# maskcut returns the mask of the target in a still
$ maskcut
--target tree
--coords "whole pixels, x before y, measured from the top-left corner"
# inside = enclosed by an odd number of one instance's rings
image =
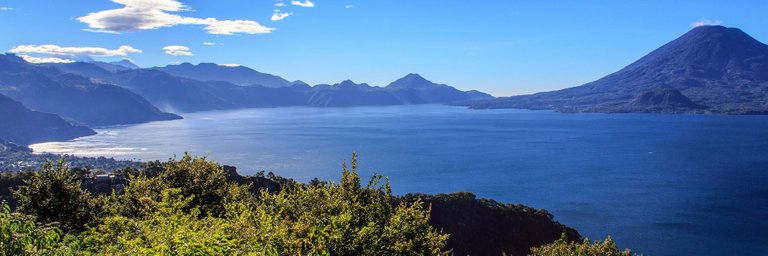
[[[198,208],[201,216],[213,216],[220,217],[226,214],[225,204],[233,200],[253,197],[248,191],[248,186],[237,184],[228,180],[226,173],[223,168],[216,163],[203,157],[194,157],[186,153],[180,160],[172,159],[164,163],[154,162],[146,168],[150,170],[130,173],[127,180],[128,184],[122,194],[114,196],[120,205],[116,207],[123,214],[130,217],[138,216],[146,209],[144,204],[139,201],[148,199],[159,201],[163,191],[172,188],[178,188],[182,196],[193,198],[185,210],[190,213],[192,208]]]
[[[20,212],[26,214],[35,216],[37,221],[45,223],[57,222],[65,232],[82,230],[86,224],[90,223],[96,219],[97,215],[95,206],[91,200],[90,193],[81,187],[81,179],[80,174],[69,169],[65,164],[63,160],[59,160],[55,166],[51,161],[47,161],[39,171],[33,174],[31,178],[25,181],[26,185],[20,187],[13,193],[18,201]]]
[[[580,243],[569,241],[564,232],[559,240],[549,244],[536,248],[531,248],[532,256],[630,256],[635,255],[629,249],[619,250],[617,246],[610,236],[603,241],[596,241],[592,243],[587,239],[585,239]]]

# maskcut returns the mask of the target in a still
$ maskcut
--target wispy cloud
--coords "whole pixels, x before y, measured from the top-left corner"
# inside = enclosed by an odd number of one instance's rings
[[[210,46],[216,45],[216,43],[210,42],[203,42],[203,45]]]
[[[310,0],[306,0],[302,2],[303,1],[296,0],[292,0],[291,3],[293,5],[297,6],[310,8],[315,6],[315,4]]]
[[[59,58],[57,57],[37,57],[21,54],[22,55],[17,55],[26,61],[30,63],[71,63],[75,62],[75,60]]]
[[[287,5],[283,2],[278,2],[273,5],[276,7],[284,7]]]
[[[348,4],[350,5],[345,5],[345,8],[348,9],[354,8],[354,5]]]
[[[242,65],[238,64],[218,64],[219,66],[230,67],[238,67]]]
[[[10,11],[14,9],[11,7],[0,7],[0,11]]]
[[[80,56],[84,55],[93,56],[126,56],[130,53],[142,53],[142,51],[126,44],[116,49],[109,49],[97,47],[63,47],[56,45],[19,45],[10,50],[11,53],[27,54],[31,53],[64,56]]]
[[[721,25],[724,23],[720,20],[711,20],[702,18],[690,24],[693,27],[707,26],[716,25]]]
[[[85,16],[77,18],[77,20],[88,25],[87,31],[111,33],[119,33],[131,31],[155,29],[180,25],[202,25],[207,32],[211,34],[227,35],[242,34],[259,34],[270,33],[275,29],[261,25],[257,21],[247,20],[219,20],[215,18],[204,18],[188,17],[172,14],[176,12],[190,11],[191,8],[176,0],[111,0],[124,6],[120,8],[90,13]]]
[[[286,13],[282,12],[279,10],[275,10],[271,18],[272,21],[277,21],[282,20],[294,14],[292,13]]]
[[[162,48],[166,54],[174,56],[193,56],[192,52],[190,52],[190,48],[185,46],[175,45],[169,45],[171,46],[166,46]]]

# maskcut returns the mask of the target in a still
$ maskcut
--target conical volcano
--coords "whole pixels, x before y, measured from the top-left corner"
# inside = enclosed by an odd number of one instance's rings
[[[576,87],[556,91],[497,99],[493,101],[482,102],[472,106],[478,108],[506,108],[551,109],[567,112],[663,112],[688,113],[757,114],[768,113],[768,45],[763,44],[737,28],[729,28],[721,26],[703,26],[694,28],[680,37],[664,45],[624,68],[599,80]],[[658,92],[660,88],[680,95],[679,99],[686,102],[659,104],[640,104],[635,100],[640,96]],[[690,99],[691,103],[684,99]]]

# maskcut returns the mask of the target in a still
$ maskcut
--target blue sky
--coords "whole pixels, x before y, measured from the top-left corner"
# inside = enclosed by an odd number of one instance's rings
[[[740,28],[762,42],[768,42],[768,1],[573,1],[365,0],[177,0],[0,0],[0,49],[36,57],[74,58],[73,54],[90,55],[96,60],[110,61],[129,58],[142,67],[161,66],[177,62],[239,64],[294,80],[299,79],[311,84],[334,83],[347,79],[382,86],[408,73],[418,73],[435,82],[444,83],[463,89],[477,89],[501,96],[538,92],[575,86],[594,80],[619,69],[654,49],[688,31],[694,22],[715,23]],[[41,48],[40,44],[75,48]],[[279,14],[290,16],[275,20]]]

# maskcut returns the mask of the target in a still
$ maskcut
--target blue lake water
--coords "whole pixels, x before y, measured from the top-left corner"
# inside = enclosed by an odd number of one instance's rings
[[[315,177],[338,180],[341,164],[354,151],[358,152],[362,174],[377,172],[390,177],[395,193],[420,192],[430,193],[468,191],[503,202],[520,203],[550,211],[558,221],[575,228],[584,236],[601,239],[610,234],[623,247],[629,247],[647,255],[768,255],[768,116],[746,116],[625,114],[565,114],[542,111],[507,110],[471,110],[460,107],[425,105],[413,106],[343,108],[277,108],[206,112],[185,114],[182,120],[97,129],[100,134],[67,142],[32,145],[36,151],[112,156],[124,159],[161,160],[188,152],[205,156],[224,164],[235,165],[243,175],[265,170],[302,181]]]

